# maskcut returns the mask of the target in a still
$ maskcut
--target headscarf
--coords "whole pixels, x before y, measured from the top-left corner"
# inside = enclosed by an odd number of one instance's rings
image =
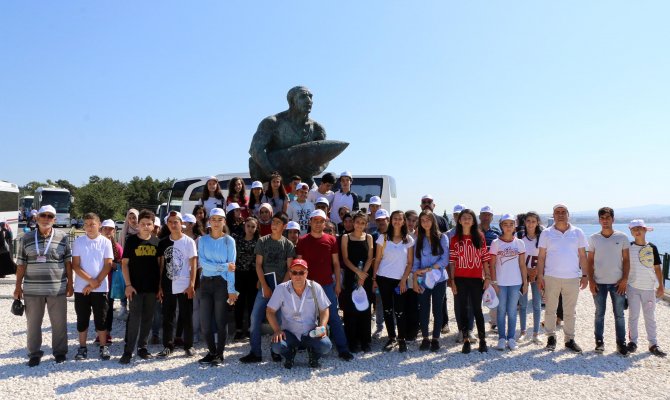
[[[127,236],[136,234],[138,233],[138,229],[130,226],[128,222],[128,216],[133,213],[139,219],[139,211],[131,207],[127,212],[123,228],[119,239],[119,243],[123,248],[125,245],[125,241]]]

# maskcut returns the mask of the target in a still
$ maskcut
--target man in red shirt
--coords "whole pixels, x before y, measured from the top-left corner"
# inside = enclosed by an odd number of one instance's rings
[[[339,259],[339,250],[335,236],[323,232],[326,221],[326,214],[321,210],[315,210],[310,215],[310,233],[300,237],[296,251],[297,257],[306,260],[310,268],[310,277],[322,286],[330,302],[330,314],[329,323],[340,358],[349,362],[354,357],[349,350],[341,319],[338,313],[337,299],[341,290],[341,277]]]

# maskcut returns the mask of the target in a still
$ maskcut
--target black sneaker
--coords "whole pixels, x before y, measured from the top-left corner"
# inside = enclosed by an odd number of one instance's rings
[[[637,346],[635,342],[629,342],[627,345],[627,349],[629,353],[635,353],[637,350]]]
[[[35,356],[29,358],[28,365],[30,367],[34,367],[39,365],[41,360],[41,357]]]
[[[146,348],[142,348],[137,351],[138,358],[139,357],[144,360],[152,359],[154,357]]]
[[[283,365],[286,369],[290,369],[293,367],[294,363],[294,358],[296,353],[296,349],[291,349],[289,356],[286,357]]]
[[[221,354],[214,356],[211,362],[210,361],[210,365],[215,366],[219,366],[223,364],[224,360],[223,355]]]
[[[281,362],[282,360],[282,358],[280,354],[274,353],[272,350],[271,353],[271,358],[273,362]]]
[[[654,345],[649,348],[650,353],[658,357],[666,357],[666,353],[661,350],[658,345]]]
[[[58,364],[64,363],[66,360],[66,356],[64,355],[56,355],[55,358],[55,362]]]
[[[603,353],[605,349],[604,342],[603,340],[596,340],[596,343],[595,352],[598,353],[602,354]]]
[[[164,349],[157,354],[157,357],[164,358],[168,357],[169,356],[173,353],[173,349],[169,347],[164,347]]]
[[[396,338],[389,338],[387,342],[384,345],[382,349],[382,350],[386,352],[390,351],[397,345],[397,341]]]
[[[209,364],[213,361],[215,357],[213,354],[209,353],[200,359],[198,361],[199,364]]]
[[[345,352],[343,352],[339,353],[338,357],[343,360],[346,361],[351,361],[354,357],[352,353],[347,351]]]
[[[629,352],[628,353],[628,349],[625,343],[619,343],[621,344],[617,344],[617,352],[622,356],[627,356]]]
[[[575,339],[572,339],[567,342],[565,342],[565,346],[566,348],[571,350],[576,353],[582,353],[582,349],[581,348],[574,340]]]
[[[195,349],[192,347],[184,349],[186,357],[191,357],[195,356]]]
[[[119,361],[120,364],[129,364],[131,360],[132,356],[132,354],[130,353],[124,353],[121,357]]]
[[[240,362],[247,364],[250,363],[258,363],[262,361],[262,357],[254,354],[250,352],[249,354],[240,358]]]
[[[471,351],[471,345],[469,340],[467,339],[465,339],[463,343],[462,350],[460,351],[464,354],[469,354]]]
[[[407,347],[406,340],[402,339],[401,338],[398,342],[399,352],[402,353],[407,352]]]
[[[83,360],[87,359],[87,347],[79,347],[77,353],[74,358],[76,360]]]
[[[481,353],[489,352],[488,351],[488,347],[485,339],[479,339],[478,351]]]
[[[107,346],[101,346],[99,350],[99,358],[102,360],[109,360],[111,357],[111,355]]]
[[[430,349],[431,342],[430,341],[428,338],[423,338],[421,343],[419,347],[419,350],[424,351],[426,351]]]
[[[556,347],[556,340],[555,336],[549,336],[547,340],[547,343],[545,348],[549,351],[555,351]]]
[[[314,352],[310,349],[308,349],[308,364],[310,368],[316,368],[320,367],[320,364],[317,357],[316,353]]]
[[[431,352],[435,352],[439,351],[440,347],[440,345],[438,339],[432,339],[430,343],[430,350]]]

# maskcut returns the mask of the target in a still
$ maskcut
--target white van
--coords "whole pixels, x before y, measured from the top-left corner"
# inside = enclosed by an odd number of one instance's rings
[[[373,196],[379,196],[382,201],[382,208],[390,211],[395,210],[397,202],[397,192],[395,179],[388,175],[354,175],[352,186],[351,190],[359,196],[359,207],[367,209],[369,200]],[[179,210],[183,213],[192,213],[206,187],[208,176],[176,180],[171,189],[165,189],[159,192],[159,200],[167,195],[168,210]],[[235,177],[241,177],[246,185],[247,197],[252,183],[249,172],[232,174],[220,174],[216,175],[222,189],[224,197],[228,194],[229,181]],[[313,178],[317,185],[320,181],[321,175]],[[337,183],[333,190],[338,190]]]

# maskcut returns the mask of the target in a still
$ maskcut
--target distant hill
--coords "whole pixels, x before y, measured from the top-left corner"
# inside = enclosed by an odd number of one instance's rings
[[[634,207],[618,208],[615,209],[615,216],[618,217],[654,218],[666,217],[670,217],[670,205],[651,204],[651,205],[638,206]],[[588,211],[580,211],[571,213],[572,216],[576,217],[597,216],[597,210],[590,210]]]

